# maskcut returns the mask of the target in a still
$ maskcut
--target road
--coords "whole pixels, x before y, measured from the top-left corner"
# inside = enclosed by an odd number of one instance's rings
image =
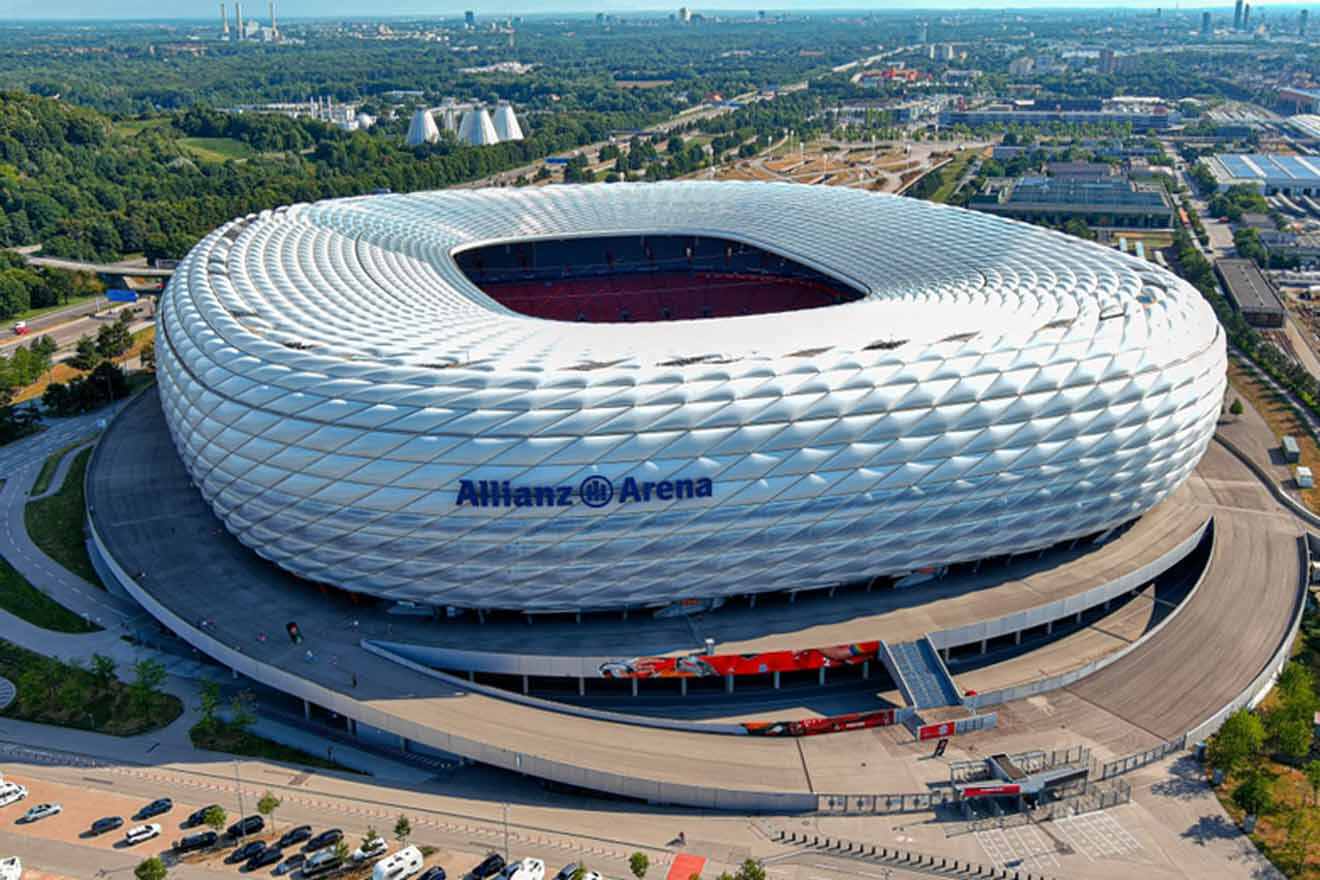
[[[23,254],[28,264],[45,268],[77,272],[88,272],[96,274],[117,275],[128,275],[136,277],[170,278],[175,270],[166,268],[157,268],[143,265],[135,261],[124,261],[112,263],[102,263],[55,257],[36,256],[31,254]]]
[[[155,297],[146,297],[133,304],[114,304],[107,308],[101,302],[101,309],[97,312],[95,303],[84,304],[44,316],[29,323],[30,332],[21,336],[14,335],[6,328],[7,335],[0,339],[0,354],[6,354],[13,348],[21,344],[28,344],[41,336],[49,336],[57,345],[57,353],[53,361],[60,362],[72,355],[74,346],[79,338],[84,335],[95,336],[100,327],[116,319],[121,311],[126,308],[138,309],[138,315],[129,328],[132,333],[154,324]]]

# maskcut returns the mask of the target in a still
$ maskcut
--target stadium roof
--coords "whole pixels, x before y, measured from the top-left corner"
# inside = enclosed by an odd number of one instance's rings
[[[1090,337],[1102,315],[1131,309],[1128,324],[1177,323],[1192,305],[1170,277],[1137,260],[1044,229],[919,201],[844,189],[780,184],[687,182],[662,185],[559,186],[533,190],[450,191],[365,197],[291,206],[238,220],[210,235],[175,274],[191,308],[226,341],[259,359],[307,363],[370,362],[407,370],[460,366],[481,370],[539,370],[605,364],[624,370],[651,367],[683,356],[770,360],[815,347],[838,359],[896,342],[927,344],[962,335],[1029,337],[1044,327],[1071,327],[1067,335]],[[537,320],[508,310],[479,290],[453,261],[453,252],[486,244],[538,238],[662,232],[712,235],[741,240],[822,271],[867,293],[860,301],[813,310],[811,316],[780,314],[618,326]]]

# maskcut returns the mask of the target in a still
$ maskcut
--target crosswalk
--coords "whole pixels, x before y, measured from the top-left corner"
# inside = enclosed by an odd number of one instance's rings
[[[990,862],[996,867],[1008,869],[1023,869],[1034,872],[1042,872],[1059,869],[1060,865],[1053,844],[1032,825],[1023,825],[1010,828],[976,832],[976,837]]]
[[[1076,850],[1082,853],[1092,860],[1129,855],[1141,849],[1141,845],[1132,834],[1122,827],[1114,815],[1104,812],[1097,812],[1070,817],[1055,821],[1055,827],[1061,836]]]

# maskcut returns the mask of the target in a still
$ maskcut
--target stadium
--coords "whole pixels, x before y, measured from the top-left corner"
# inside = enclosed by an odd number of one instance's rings
[[[251,550],[301,579],[355,593],[434,607],[552,611],[643,607],[769,592],[914,582],[954,566],[1103,536],[1154,508],[1185,482],[1207,449],[1224,397],[1226,344],[1213,312],[1195,289],[1151,264],[1041,228],[919,201],[840,188],[769,184],[690,182],[368,196],[292,206],[239,219],[207,236],[180,265],[159,307],[157,351],[161,408],[188,475],[226,529]]]

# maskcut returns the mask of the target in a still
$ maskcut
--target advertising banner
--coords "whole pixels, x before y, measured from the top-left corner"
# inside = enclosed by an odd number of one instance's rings
[[[918,728],[918,740],[923,741],[927,740],[953,736],[956,732],[956,722],[944,722],[942,723],[924,725]]]
[[[727,675],[742,676],[784,672],[807,671],[823,668],[855,665],[877,659],[879,648],[878,640],[793,651],[774,651],[746,654],[709,655],[697,653],[676,657],[643,657],[608,661],[599,666],[600,677],[626,679],[722,677]]]
[[[139,297],[135,291],[123,289],[110,289],[106,291],[106,299],[113,302],[126,302],[128,303],[137,302]]]
[[[962,789],[962,797],[969,798],[1014,795],[1021,793],[1021,786],[1017,784],[1003,784],[999,785],[973,786]]]
[[[888,726],[895,723],[896,712],[893,708],[867,712],[859,712],[820,718],[813,718],[779,722],[747,722],[742,725],[749,735],[771,737],[794,737],[811,736],[828,733]]]

